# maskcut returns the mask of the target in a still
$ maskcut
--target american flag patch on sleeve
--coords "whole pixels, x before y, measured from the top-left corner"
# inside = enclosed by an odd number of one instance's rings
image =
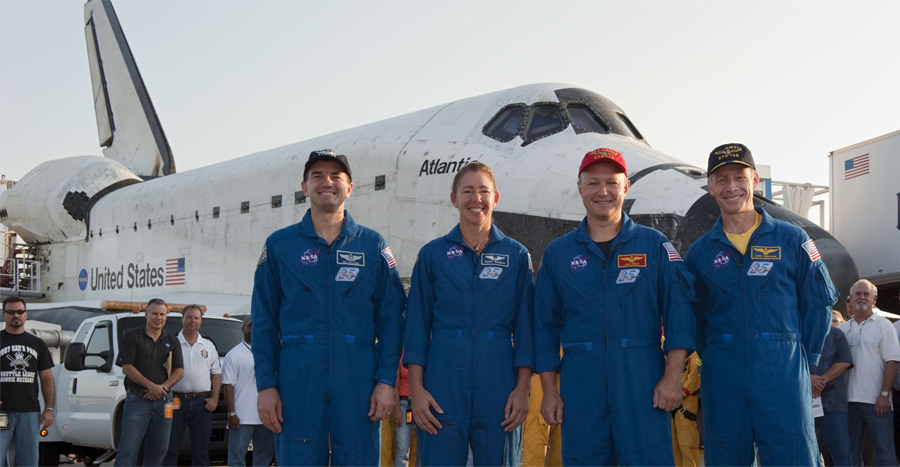
[[[815,261],[820,259],[820,255],[813,241],[811,239],[801,245],[808,255],[811,261]]]
[[[669,242],[664,242],[663,246],[666,250],[668,254],[669,261],[684,261],[680,255],[673,245]]]
[[[528,263],[528,267],[531,272],[534,272],[532,260],[530,253],[527,253]]]
[[[396,262],[390,247],[387,247],[381,251],[381,254],[387,262],[389,268],[396,268]]]

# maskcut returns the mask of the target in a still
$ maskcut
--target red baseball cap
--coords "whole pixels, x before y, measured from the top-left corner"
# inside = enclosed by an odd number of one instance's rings
[[[620,152],[606,148],[599,148],[585,154],[580,166],[578,174],[579,175],[589,166],[598,162],[606,162],[611,164],[623,172],[627,178],[628,175],[625,160]]]

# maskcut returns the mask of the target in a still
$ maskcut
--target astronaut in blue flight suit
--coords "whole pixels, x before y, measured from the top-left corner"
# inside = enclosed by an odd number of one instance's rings
[[[705,465],[750,465],[754,460],[754,443],[762,465],[815,465],[819,458],[811,406],[811,390],[808,366],[818,362],[825,337],[830,328],[831,308],[837,297],[826,267],[810,237],[800,228],[772,218],[766,211],[753,205],[753,191],[759,181],[751,153],[745,145],[732,143],[716,147],[709,156],[708,189],[720,207],[721,215],[710,231],[695,242],[686,257],[687,266],[696,277],[698,346],[704,366],[701,399],[704,415]]]
[[[274,232],[266,241],[256,269],[252,300],[253,346],[261,422],[276,434],[276,455],[279,465],[354,465],[377,465],[380,458],[379,420],[388,419],[395,405],[394,384],[401,354],[405,297],[392,252],[380,234],[355,223],[343,206],[352,189],[351,175],[346,157],[329,150],[314,151],[305,165],[302,187],[312,205],[300,223]]]
[[[504,450],[507,440],[520,430],[527,413],[533,355],[532,338],[533,269],[527,249],[492,225],[490,216],[499,198],[492,172],[484,164],[473,162],[464,166],[454,178],[450,200],[459,210],[460,223],[447,235],[431,241],[420,250],[412,275],[406,327],[404,364],[409,367],[409,386],[414,418],[418,426],[418,458],[422,465],[466,465],[468,449],[471,445],[474,465],[518,465],[518,452],[513,460]]]
[[[602,148],[586,153],[579,171],[578,187],[587,215],[576,230],[554,240],[545,250],[537,280],[535,295],[535,370],[539,372],[544,395],[541,412],[548,424],[562,424],[562,453],[564,465],[673,465],[669,412],[682,404],[681,377],[687,353],[694,348],[695,322],[691,307],[693,279],[673,245],[658,231],[636,224],[621,209],[629,186],[624,158],[618,151]],[[555,373],[560,372],[561,394],[557,391]],[[665,327],[666,340],[662,349],[660,328]],[[560,343],[565,353],[560,363]]]

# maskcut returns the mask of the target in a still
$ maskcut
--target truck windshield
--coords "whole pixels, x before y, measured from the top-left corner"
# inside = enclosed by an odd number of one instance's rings
[[[242,325],[240,321],[229,319],[216,319],[208,317],[202,320],[200,334],[213,342],[220,357],[224,357],[226,353],[243,340]],[[126,317],[119,320],[118,330],[120,340],[128,332],[142,327],[147,323],[143,315],[137,315],[133,317]],[[176,336],[181,330],[182,324],[179,315],[170,315],[166,322],[165,331]]]

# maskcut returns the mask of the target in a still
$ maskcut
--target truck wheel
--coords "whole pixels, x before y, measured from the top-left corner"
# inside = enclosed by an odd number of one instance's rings
[[[51,467],[59,467],[59,453],[60,447],[59,443],[51,442],[46,442],[44,443],[40,443],[39,448],[39,456],[38,465],[42,467],[48,466]]]

